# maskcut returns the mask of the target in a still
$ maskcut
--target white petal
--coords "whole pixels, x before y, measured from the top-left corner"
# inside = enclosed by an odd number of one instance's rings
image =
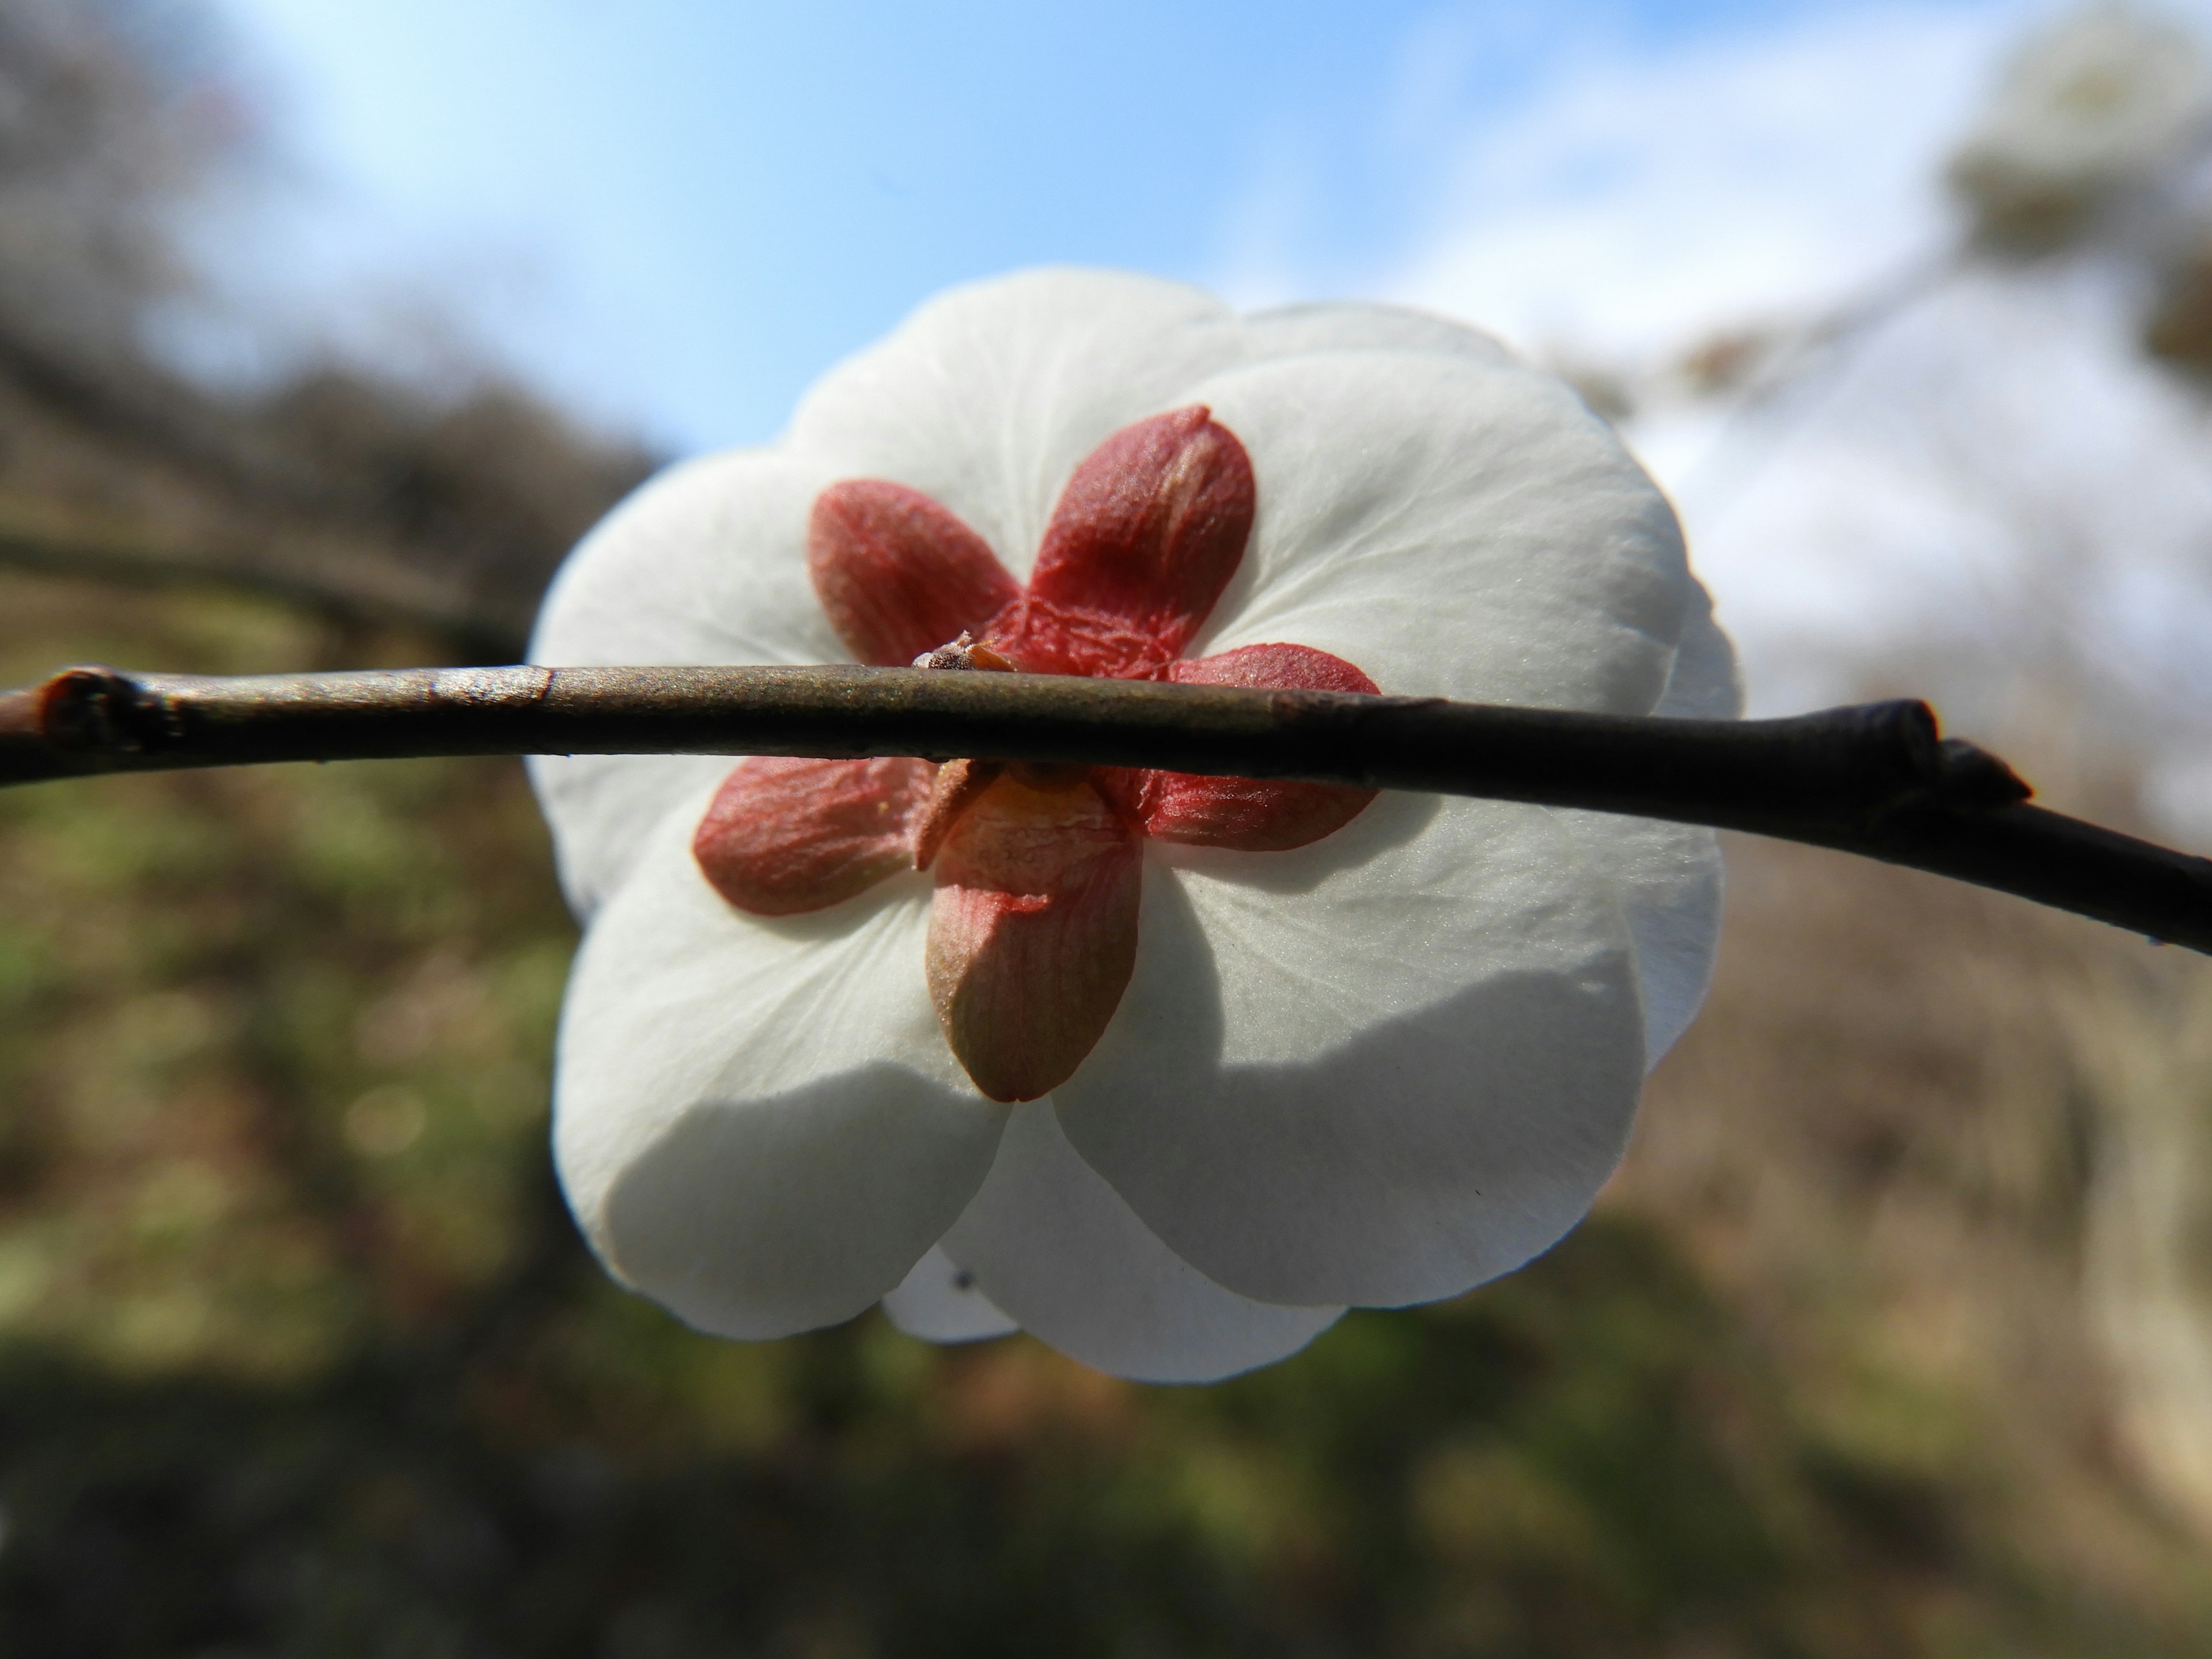
[[[1708,592],[1694,580],[1677,655],[1661,698],[1652,714],[1678,718],[1734,719],[1741,715],[1744,696],[1737,658],[1731,641],[1717,624]]]
[[[1490,334],[1432,313],[1402,307],[1355,303],[1291,305],[1250,313],[1243,321],[1248,357],[1253,362],[1319,351],[1368,350],[1422,352],[1473,358],[1495,365],[1510,366],[1517,361],[1509,349]]]
[[[1212,371],[1240,360],[1244,349],[1235,314],[1201,290],[1152,279],[1089,270],[1050,268],[956,288],[926,303],[885,340],[836,368],[811,392],[794,416],[789,441],[842,476],[885,477],[928,493],[975,528],[1018,576],[1026,580],[1054,500],[1077,464],[1103,439],[1135,419],[1191,401],[1185,391]]]
[[[812,915],[768,921],[736,913],[704,884],[687,849],[703,797],[672,812],[643,848],[635,876],[620,888],[590,927],[572,978],[561,1032],[554,1133],[556,1157],[572,1210],[610,1270],[703,1330],[744,1338],[777,1336],[849,1318],[893,1290],[963,1210],[989,1169],[1006,1113],[975,1093],[946,1048],[922,979],[927,884],[915,876]]]
[[[929,301],[884,342],[832,370],[799,406],[789,440],[842,477],[885,477],[930,493],[977,530],[1018,575],[1027,577],[1052,506],[1076,464],[1113,431],[1143,416],[1199,400],[1194,388],[1207,376],[1242,362],[1328,350],[1416,351],[1510,364],[1510,354],[1490,336],[1425,313],[1370,304],[1288,307],[1241,319],[1203,290],[1153,279],[1095,270],[1054,267],[955,288]]]
[[[1705,827],[1596,813],[1560,812],[1584,839],[1587,865],[1613,884],[1625,910],[1636,948],[1639,988],[1644,1013],[1647,1066],[1656,1066],[1693,1018],[1709,988],[1717,947],[1723,868],[1717,836]],[[1655,714],[1685,718],[1729,719],[1741,714],[1741,693],[1733,646],[1713,620],[1710,599],[1698,585],[1676,661]]]
[[[1642,1076],[1643,1035],[1627,926],[1607,887],[1587,869],[1574,830],[1538,807],[1387,793],[1343,831],[1291,854],[1241,854],[1200,848],[1150,848],[1137,964],[1129,990],[1100,1045],[1054,1099],[1068,1139],[1174,1253],[1238,1293],[1275,1303],[1397,1304],[1446,1296],[1522,1263],[1577,1220],[1620,1158]]]
[[[960,1343],[1009,1334],[1019,1328],[1018,1324],[990,1302],[977,1285],[974,1275],[946,1256],[941,1246],[935,1246],[918,1261],[902,1283],[884,1298],[882,1306],[894,1325],[904,1334],[936,1343]]]
[[[988,1295],[1034,1335],[1081,1362],[1117,1376],[1149,1382],[1208,1382],[1275,1361],[1303,1347],[1342,1314],[1341,1307],[1279,1307],[1237,1297],[1172,1255],[1067,1143],[1048,1100],[1015,1108],[988,1179],[945,1242],[945,1253],[972,1271]]]
[[[1583,840],[1586,868],[1615,891],[1634,945],[1639,999],[1644,1011],[1646,1070],[1658,1063],[1694,1018],[1710,987],[1718,942],[1723,866],[1716,832],[1701,826],[1593,812],[1559,811],[1553,815]]]
[[[1317,647],[1356,662],[1386,691],[1643,714],[1660,698],[1692,600],[1679,529],[1664,497],[1576,395],[1554,378],[1468,356],[1363,351],[1305,355],[1225,372],[1190,391],[1245,443],[1257,475],[1259,512],[1252,547],[1193,655],[1278,640]]]
[[[545,665],[795,664],[850,660],[823,615],[805,569],[805,529],[814,497],[828,479],[781,452],[754,449],[693,462],[659,474],[594,530],[568,558],[547,597],[531,647],[531,661]],[[564,885],[579,915],[587,916],[629,874],[641,839],[675,803],[727,773],[733,762],[716,756],[535,757],[530,770],[554,834]]]

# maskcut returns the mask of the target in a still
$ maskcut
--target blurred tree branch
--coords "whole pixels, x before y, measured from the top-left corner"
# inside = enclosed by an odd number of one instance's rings
[[[1927,704],[1898,701],[1752,722],[1686,720],[1456,703],[1442,699],[1204,687],[1046,675],[976,675],[857,667],[517,667],[235,678],[135,675],[86,666],[0,696],[0,784],[128,771],[311,760],[492,754],[656,753],[963,756],[1288,778],[1525,801],[1709,824],[1832,848],[2003,890],[2212,954],[2212,863],[2025,805],[2031,790],[1996,756],[1940,733]]]
[[[13,500],[0,493],[0,564],[39,573],[110,582],[134,588],[207,586],[276,599],[340,621],[420,627],[451,641],[467,655],[511,658],[526,641],[535,598],[526,592],[480,592],[448,574],[384,558],[374,549],[336,542],[311,568],[302,568],[295,548],[276,552],[257,538],[216,543],[162,537],[134,524],[70,523],[40,502]]]
[[[130,584],[205,583],[273,595],[346,619],[424,627],[476,660],[507,661],[521,652],[543,586],[574,541],[653,467],[641,448],[589,432],[467,349],[339,351],[327,343],[291,341],[207,277],[194,228],[267,197],[270,161],[282,159],[218,18],[191,0],[13,0],[0,8],[0,563]],[[179,322],[228,341],[229,368],[194,373],[177,347]],[[389,364],[427,358],[410,377]]]
[[[75,361],[54,342],[25,335],[0,308],[0,562],[47,572],[137,584],[209,584],[273,596],[343,619],[424,627],[479,660],[507,661],[521,653],[545,581],[574,541],[653,467],[644,452],[595,440],[520,388],[488,380],[453,403],[325,364],[260,398],[230,402],[155,372]]]

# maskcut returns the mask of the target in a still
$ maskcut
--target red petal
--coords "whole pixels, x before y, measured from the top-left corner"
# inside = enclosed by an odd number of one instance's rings
[[[740,763],[720,788],[694,836],[693,854],[710,884],[735,908],[758,915],[786,915],[816,910],[842,901],[912,865],[911,828],[930,796],[933,769],[927,762],[903,757],[850,761],[757,757]]]
[[[1256,489],[1249,459],[1241,442],[1202,406],[1193,406],[1127,426],[1107,439],[1079,465],[1054,508],[1030,582],[1030,594],[1055,606],[1100,613],[1133,629],[1171,659],[1193,638],[1237,568],[1253,525]]]
[[[834,484],[817,496],[810,519],[807,567],[823,607],[843,642],[862,663],[901,667],[967,630],[977,631],[1020,593],[1020,587],[980,537],[946,508],[922,492],[885,481],[860,478]]]
[[[1317,841],[1348,823],[1373,799],[1376,792],[1342,786],[1204,776],[1164,771],[1120,772],[1103,781],[1147,834],[1158,839],[1255,851],[1286,850]],[[1332,654],[1295,644],[1263,644],[1174,665],[1169,677],[1177,683],[1373,693],[1378,689],[1359,668]]]
[[[927,951],[927,981],[949,1042],[980,1091],[996,1101],[1034,1100],[1066,1080],[1096,1043],[1117,1006],[1134,963],[1141,871],[1139,842],[1086,781],[1060,789],[1040,789],[1004,776],[969,808],[949,835],[935,864],[938,880]]]

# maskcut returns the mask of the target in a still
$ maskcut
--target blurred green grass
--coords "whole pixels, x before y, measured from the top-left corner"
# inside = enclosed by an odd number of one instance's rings
[[[573,932],[518,764],[421,761],[116,779],[0,793],[0,1649],[21,1656],[2177,1656],[2212,1651],[2212,1589],[2196,1540],[2115,1448],[2116,1407],[2073,1296],[2096,1124],[2063,1056],[1992,1071],[1992,1019],[2039,1020],[2018,973],[1975,1002],[1968,962],[2072,962],[2102,945],[1900,879],[1753,853],[1714,1012],[1662,1077],[1629,1168],[1595,1219],[1528,1271],[1449,1305],[1351,1316],[1292,1362],[1211,1389],[1141,1389],[1097,1376],[1024,1339],[944,1351],[905,1340],[877,1316],[793,1342],[746,1346],[701,1339],[601,1277],[568,1228],[546,1163],[548,1059]],[[345,630],[269,604],[0,575],[0,674],[20,683],[69,659],[226,673],[431,659],[424,640]],[[1949,1297],[1989,1311],[1984,1325],[1939,1314]]]

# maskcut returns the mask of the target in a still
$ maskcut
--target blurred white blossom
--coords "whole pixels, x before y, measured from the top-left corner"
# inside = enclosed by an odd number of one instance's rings
[[[2174,21],[2126,3],[2106,3],[2069,13],[2021,46],[1979,123],[1953,155],[1950,179],[1977,214],[1980,233],[1993,241],[2034,246],[2062,243],[2116,195],[2143,183],[2203,139],[2212,112],[2212,75],[2195,33]]]

